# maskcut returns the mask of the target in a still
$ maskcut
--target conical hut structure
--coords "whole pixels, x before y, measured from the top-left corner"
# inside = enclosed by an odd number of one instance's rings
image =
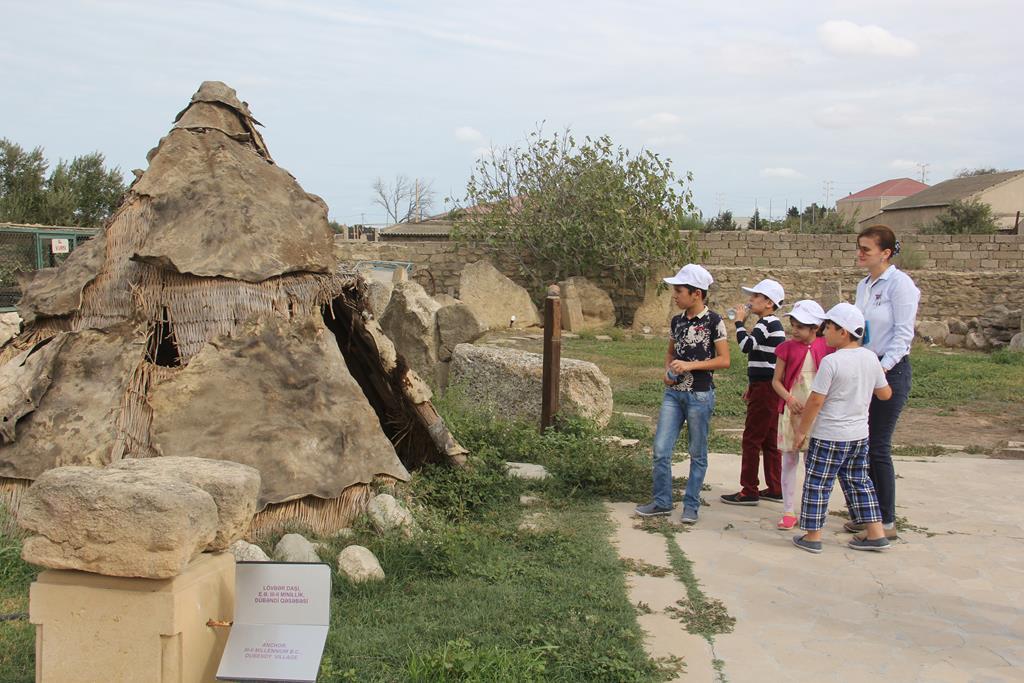
[[[324,201],[302,190],[294,178],[273,162],[246,104],[224,83],[205,82],[148,158],[149,168],[137,178],[102,233],[76,250],[59,268],[37,271],[25,280],[19,312],[26,323],[21,334],[0,350],[0,498],[16,510],[21,493],[42,471],[67,464],[103,466],[118,459],[181,455],[230,460],[256,467],[262,473],[261,511],[254,522],[254,535],[296,519],[322,534],[349,524],[365,507],[373,479],[405,480],[410,467],[464,455],[429,403],[430,391],[404,364],[374,321],[363,313],[364,289],[358,274],[337,264]]]

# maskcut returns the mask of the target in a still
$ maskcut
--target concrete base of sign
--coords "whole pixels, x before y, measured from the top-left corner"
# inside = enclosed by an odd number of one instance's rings
[[[230,629],[207,627],[207,620],[231,621],[235,598],[235,559],[231,553],[203,554],[173,579],[116,578],[70,570],[45,570],[30,587],[30,620],[36,627],[36,683],[200,683],[213,682]]]

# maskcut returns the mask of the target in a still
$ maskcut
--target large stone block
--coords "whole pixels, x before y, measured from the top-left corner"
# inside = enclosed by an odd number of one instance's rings
[[[225,550],[235,541],[244,536],[256,511],[261,483],[259,471],[247,465],[228,461],[199,458],[168,456],[164,457],[122,460],[112,464],[109,468],[143,472],[151,472],[160,477],[170,476],[200,488],[212,497],[218,509],[218,525],[215,538],[206,549],[212,551]]]
[[[672,274],[667,271],[658,274],[646,283],[643,302],[635,311],[632,328],[637,331],[642,331],[646,329],[654,333],[660,333],[669,331],[672,316],[678,312],[672,300],[673,292],[671,286],[662,286],[662,277],[666,277]]]
[[[385,334],[393,341],[398,352],[421,377],[434,380],[438,361],[438,345],[436,315],[441,306],[427,294],[421,285],[414,281],[403,281],[395,284],[390,303],[380,319],[380,325]]]
[[[539,419],[541,408],[543,357],[539,354],[507,349],[462,344],[456,347],[451,368],[451,385],[456,386],[464,400],[491,410],[498,417],[531,421]],[[612,414],[612,390],[609,380],[594,363],[562,357],[560,369],[560,414],[586,417],[601,426],[608,424]]]
[[[574,298],[578,300],[583,319],[583,329],[594,329],[611,327],[615,325],[616,319],[614,305],[609,294],[583,276],[575,276],[559,283],[562,299],[570,299]],[[577,328],[570,331],[579,331]]]
[[[26,562],[56,569],[73,569],[119,577],[166,578],[176,576],[215,539],[218,527],[218,511],[214,499],[203,490],[172,475],[149,471],[73,466],[52,469],[42,474],[24,493],[18,513],[18,523],[33,534],[24,541],[22,557]]]
[[[526,289],[518,285],[500,272],[488,261],[482,260],[467,265],[463,268],[459,282],[459,298],[470,307],[481,321],[490,329],[508,328],[514,316],[513,327],[520,328],[540,325],[540,316]]]
[[[487,332],[487,327],[478,317],[471,307],[463,302],[455,300],[447,301],[452,297],[447,297],[436,314],[437,336],[438,342],[437,355],[440,361],[445,362],[450,361],[455,347],[462,343],[471,343]]]

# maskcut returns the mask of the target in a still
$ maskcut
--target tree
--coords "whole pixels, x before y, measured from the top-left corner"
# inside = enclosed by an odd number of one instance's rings
[[[46,202],[45,196],[46,190],[45,174],[47,165],[42,148],[37,147],[28,153],[18,145],[4,138],[0,140],[0,220],[17,223],[34,223],[40,221]]]
[[[738,229],[738,225],[734,219],[731,211],[723,211],[706,223],[705,231],[734,231]]]
[[[126,188],[120,168],[106,169],[104,156],[97,152],[74,158],[71,162],[59,161],[47,179],[45,175],[48,164],[40,147],[26,153],[19,145],[4,139],[0,141],[0,220],[22,223],[100,227],[117,206]]]
[[[956,172],[954,177],[958,178],[971,177],[1003,172],[1002,170],[992,167],[980,167],[972,169],[965,168],[961,169]]]
[[[797,206],[792,206],[787,210],[786,217],[788,218],[799,219],[801,214]]]
[[[420,220],[424,215],[428,215],[433,205],[435,196],[432,186],[432,182],[419,179],[412,181],[405,175],[398,174],[393,183],[388,183],[379,177],[373,183],[374,196],[373,202],[384,209],[390,222],[397,224],[414,220]]]
[[[991,234],[997,232],[999,227],[989,204],[974,200],[966,201],[956,200],[951,202],[946,211],[940,214],[929,224],[922,227],[922,233],[939,234]]]
[[[485,245],[491,252],[514,263],[522,279],[538,293],[548,284],[573,275],[614,277],[620,285],[640,291],[655,271],[667,264],[678,266],[693,258],[695,250],[690,240],[681,236],[680,229],[695,212],[690,188],[692,173],[679,180],[671,169],[671,161],[647,150],[635,154],[616,144],[607,136],[577,140],[569,130],[547,137],[540,129],[529,135],[523,145],[493,150],[478,161],[467,185],[465,203],[469,208],[455,211],[454,239]]]

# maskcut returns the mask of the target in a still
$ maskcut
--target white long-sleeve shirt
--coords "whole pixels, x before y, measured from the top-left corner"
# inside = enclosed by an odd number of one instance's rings
[[[880,357],[883,369],[887,371],[909,353],[914,335],[914,325],[920,299],[920,291],[908,275],[891,265],[872,283],[870,274],[857,285],[855,305],[863,312],[867,323],[868,339],[864,346]]]

